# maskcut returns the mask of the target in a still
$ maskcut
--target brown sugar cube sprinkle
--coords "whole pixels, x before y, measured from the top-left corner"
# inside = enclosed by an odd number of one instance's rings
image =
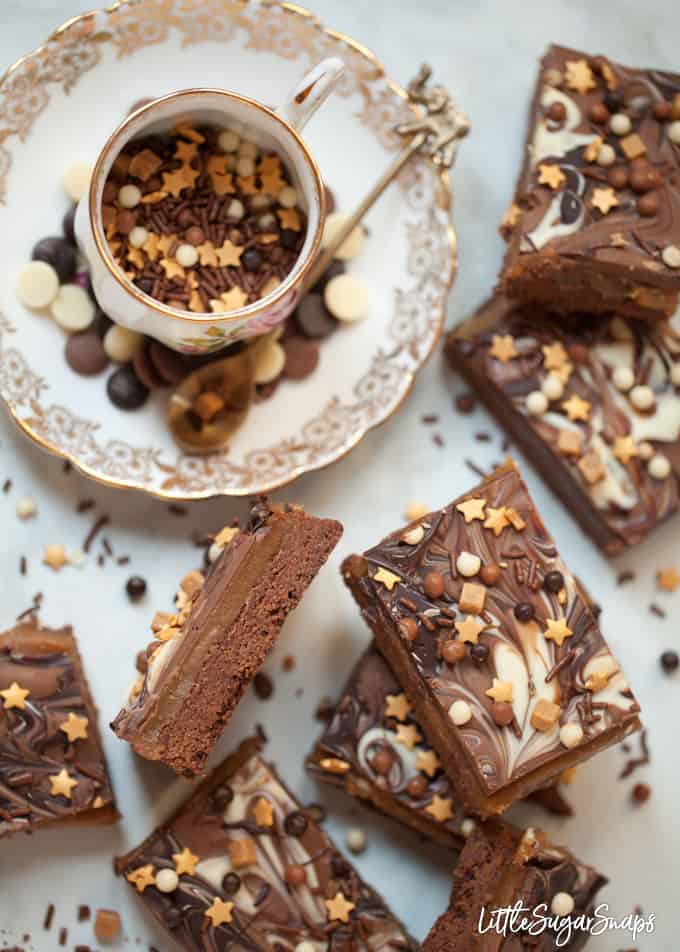
[[[236,868],[255,864],[257,860],[257,854],[254,841],[249,836],[237,839],[231,840],[228,845],[228,851],[232,865]]]
[[[113,910],[99,909],[97,912],[94,925],[94,930],[96,938],[101,942],[112,942],[118,937],[121,927],[121,921],[119,913]]]
[[[557,444],[558,450],[563,454],[569,456],[580,456],[582,449],[582,436],[579,432],[568,430],[560,430],[558,437]]]
[[[633,133],[621,139],[619,144],[625,155],[630,160],[640,157],[646,154],[646,146],[639,134]]]
[[[485,586],[474,583],[465,582],[463,586],[459,601],[460,610],[468,614],[475,615],[479,615],[484,609],[487,590]]]
[[[589,484],[593,485],[603,479],[605,475],[605,470],[601,460],[596,451],[588,451],[579,461],[577,465],[584,478]]]
[[[540,732],[546,732],[552,729],[557,722],[560,714],[560,707],[556,704],[545,699],[541,698],[537,703],[531,717],[531,724],[534,729]]]

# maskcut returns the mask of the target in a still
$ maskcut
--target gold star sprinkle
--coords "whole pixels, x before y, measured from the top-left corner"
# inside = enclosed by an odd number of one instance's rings
[[[72,779],[65,768],[56,775],[50,775],[49,778],[51,785],[51,796],[63,795],[66,799],[71,800],[72,796],[72,789],[78,785],[79,781]]]
[[[217,267],[218,261],[216,251],[212,242],[207,241],[202,244],[197,246],[197,251],[199,255],[199,260],[202,266]]]
[[[512,229],[517,223],[522,214],[521,209],[516,203],[512,203],[506,210],[500,222],[501,229]]]
[[[459,640],[464,643],[477,644],[479,635],[486,627],[486,624],[473,618],[469,614],[464,621],[456,621],[455,626],[459,636]]]
[[[198,146],[195,142],[178,141],[176,143],[176,148],[174,154],[174,158],[178,159],[183,163],[187,163],[197,156]]]
[[[181,191],[189,186],[189,182],[186,173],[186,166],[183,166],[174,172],[163,172],[163,190],[175,197],[179,197]]]
[[[493,530],[495,536],[498,537],[507,526],[510,525],[510,520],[508,519],[505,507],[502,506],[498,508],[489,507],[487,513],[487,517],[484,523],[484,528],[489,528]]]
[[[194,312],[202,313],[204,310],[204,306],[203,301],[198,291],[194,290],[190,293],[189,305],[189,309]]]
[[[221,295],[222,309],[228,311],[238,310],[246,304],[247,300],[247,295],[239,286],[235,286]]]
[[[43,563],[51,568],[55,571],[59,571],[62,567],[68,563],[68,558],[66,554],[64,546],[59,544],[50,544],[45,547],[43,558]]]
[[[513,702],[513,686],[511,682],[504,682],[494,677],[492,683],[492,687],[486,690],[485,694],[495,702]]]
[[[657,587],[662,590],[670,592],[674,592],[680,584],[680,574],[675,567],[668,567],[657,572]]]
[[[557,164],[541,164],[539,167],[539,175],[538,180],[539,184],[544,184],[555,190],[561,186],[565,181],[565,175]]]
[[[415,725],[411,724],[408,725],[400,724],[397,727],[395,741],[406,747],[408,750],[412,750],[422,739],[422,737]]]
[[[261,189],[262,192],[270,195],[277,195],[287,184],[278,171],[273,173],[262,174],[261,179],[262,186]]]
[[[159,256],[161,252],[158,246],[159,237],[156,233],[151,232],[142,247],[144,251],[151,261],[155,261]]]
[[[205,142],[205,137],[199,132],[192,127],[191,123],[186,122],[180,124],[175,127],[175,132],[182,137],[198,144],[201,144]]]
[[[489,354],[494,357],[502,363],[506,363],[510,360],[519,356],[519,352],[516,350],[513,337],[510,335],[493,335],[491,347],[489,349]]]
[[[613,208],[619,205],[619,201],[613,189],[611,188],[594,188],[590,204],[604,215],[605,215]]]
[[[335,921],[348,922],[350,914],[355,907],[354,903],[349,902],[341,892],[337,892],[334,899],[324,900],[327,910],[328,920]]]
[[[624,437],[617,437],[614,444],[613,455],[626,466],[632,458],[638,456],[638,449],[632,437],[629,435]]]
[[[186,874],[194,876],[196,864],[199,862],[199,857],[191,852],[191,850],[186,846],[181,853],[176,854],[172,854],[172,859],[175,864],[175,870],[178,875]]]
[[[279,155],[264,155],[260,160],[258,170],[261,175],[265,175],[277,172],[280,168],[281,165]]]
[[[429,813],[435,820],[442,823],[453,818],[452,801],[450,798],[443,798],[435,794],[430,804],[425,808],[425,812]]]
[[[296,231],[300,231],[301,227],[301,221],[299,213],[296,208],[288,209],[280,208],[276,210],[282,228]]]
[[[212,176],[213,174],[224,175],[227,173],[226,162],[226,156],[215,154],[209,157],[205,165],[206,172]]]
[[[607,688],[610,675],[606,672],[601,670],[596,670],[591,673],[585,682],[585,688],[592,693],[597,693]]]
[[[463,516],[466,524],[468,524],[474,520],[482,520],[486,517],[484,511],[486,504],[486,500],[475,497],[464,501],[456,506],[456,510],[460,512]]]
[[[542,349],[544,357],[544,365],[546,370],[560,370],[567,362],[568,356],[561,342],[557,342],[549,345],[543,345]]]
[[[400,721],[405,721],[412,708],[404,693],[396,695],[387,695],[386,700],[385,717],[394,717]]]
[[[7,689],[0,691],[0,695],[4,700],[3,705],[5,709],[9,709],[16,708],[21,710],[25,709],[25,699],[29,696],[30,691],[21,687],[15,680]]]
[[[572,630],[568,627],[565,619],[561,618],[557,620],[548,618],[546,619],[547,629],[543,632],[545,640],[553,640],[560,648],[564,641],[573,634]]]
[[[441,765],[437,755],[431,750],[418,751],[416,757],[415,765],[418,770],[424,773],[431,778],[435,775]]]
[[[270,802],[265,797],[260,797],[256,804],[253,812],[258,826],[263,827],[269,827],[273,826],[274,820],[273,808]]]
[[[238,267],[245,247],[237,246],[227,239],[220,248],[214,249],[221,267],[228,266]]]
[[[173,259],[163,258],[160,263],[161,267],[164,269],[166,276],[170,280],[176,277],[181,278],[185,278],[185,272],[183,267]]]
[[[592,71],[585,58],[577,61],[568,61],[565,65],[565,82],[567,87],[583,95],[592,89],[596,88],[596,83]]]
[[[573,394],[570,398],[562,403],[562,407],[565,411],[570,421],[582,421],[587,422],[589,418],[591,406],[589,402],[580,398],[577,394]]]
[[[67,736],[70,743],[80,739],[84,740],[88,738],[88,718],[80,716],[70,712],[67,719],[59,725],[59,730],[63,731]]]
[[[214,928],[224,924],[232,923],[232,910],[235,903],[228,901],[224,901],[216,896],[213,903],[205,912],[205,916],[210,919]]]
[[[227,173],[223,175],[215,173],[211,176],[214,191],[221,196],[234,193],[235,190],[233,182],[233,177],[231,173]]]
[[[401,577],[380,566],[373,577],[373,580],[379,583],[382,583],[388,591],[392,591],[396,583],[401,582]]]
[[[258,194],[259,189],[256,183],[256,177],[252,174],[251,176],[237,177],[237,184],[241,193],[252,196]]]
[[[136,887],[139,893],[143,893],[146,887],[155,884],[154,867],[150,864],[138,868],[125,875],[126,879]]]
[[[141,270],[144,268],[145,263],[144,256],[139,248],[130,247],[127,251],[127,259],[130,264]]]
[[[171,251],[178,241],[177,235],[173,234],[165,234],[157,238],[157,249],[164,257],[168,257]]]

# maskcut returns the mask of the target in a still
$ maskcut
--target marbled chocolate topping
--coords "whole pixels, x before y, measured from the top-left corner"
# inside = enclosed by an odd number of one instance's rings
[[[71,629],[49,630],[31,619],[0,635],[0,796],[0,837],[19,831],[27,831],[49,822],[68,820],[92,810],[94,820],[101,810],[101,818],[112,818],[113,796],[99,740],[95,708],[90,698]],[[53,779],[64,792],[53,793]]]
[[[142,900],[165,927],[180,948],[213,952],[236,948],[274,952],[292,951],[302,942],[318,952],[325,950],[411,950],[417,947],[374,890],[364,882],[309,813],[303,809],[259,754],[257,741],[249,741],[207,781],[170,822],[159,828],[136,850],[117,861],[117,868],[139,891]],[[179,873],[176,887],[168,892],[159,889],[168,871]]]
[[[471,493],[384,539],[361,557],[347,559],[342,571],[371,627],[380,628],[388,638],[399,639],[426,692],[442,707],[488,795],[549,763],[558,764],[566,749],[584,745],[606,732],[637,729],[637,705],[577,583],[557,553],[555,545],[542,522],[514,465],[508,462]],[[460,659],[449,663],[451,641],[466,648]],[[480,567],[471,577],[469,566],[478,557]]]

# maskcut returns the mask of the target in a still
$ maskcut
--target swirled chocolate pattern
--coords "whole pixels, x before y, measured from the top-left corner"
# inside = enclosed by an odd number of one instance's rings
[[[68,628],[53,630],[42,628],[34,618],[30,618],[0,636],[0,838],[19,831],[30,831],[47,823],[77,819],[83,822],[110,822],[117,817],[97,725],[97,713],[91,698],[72,631]]]
[[[139,847],[117,861],[117,869],[138,891],[142,900],[181,949],[217,952],[235,948],[271,952],[310,952],[364,950],[415,950],[415,943],[372,888],[364,882],[307,810],[303,809],[260,755],[258,741],[246,741],[199,789],[169,822],[163,825]]]
[[[603,57],[552,46],[542,60],[540,75],[532,103],[526,153],[513,204],[506,214],[500,230],[509,241],[502,284],[508,296],[543,302],[560,313],[616,310],[634,317],[662,317],[672,314],[680,287],[680,76],[666,72],[626,68]]]
[[[388,537],[361,557],[352,556],[343,563],[343,574],[384,655],[388,658],[465,807],[483,814],[497,812],[559,774],[566,766],[581,761],[639,727],[638,706],[576,580],[563,563],[513,463],[508,463],[482,482],[472,493]]]

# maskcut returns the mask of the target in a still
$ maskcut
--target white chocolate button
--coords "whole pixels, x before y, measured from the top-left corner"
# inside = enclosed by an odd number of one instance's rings
[[[137,226],[133,228],[128,237],[130,245],[135,248],[140,248],[145,244],[149,236],[149,232],[144,226]]]
[[[529,393],[526,398],[526,408],[528,413],[533,416],[541,416],[548,408],[548,399],[542,391],[536,390]]]
[[[462,726],[468,723],[472,717],[472,713],[469,704],[463,700],[456,700],[449,708],[449,716],[455,726]]]
[[[476,821],[470,817],[465,817],[461,823],[461,832],[464,837],[467,838],[473,833],[477,826]]]
[[[177,889],[179,882],[179,877],[175,870],[168,868],[163,868],[156,873],[155,880],[155,885],[158,890],[163,893],[170,893]]]
[[[651,477],[658,480],[666,479],[670,475],[671,469],[670,462],[667,457],[662,454],[654,454],[648,462],[648,471]]]
[[[639,410],[649,410],[655,405],[655,395],[653,390],[648,385],[636,385],[630,392],[630,400],[632,405]]]
[[[355,278],[348,274],[342,274],[336,276],[329,281],[324,291],[324,300],[328,309],[338,320],[350,322],[362,319],[367,315],[369,303],[367,287]]]
[[[236,163],[236,171],[239,177],[249,177],[255,174],[255,163],[253,159],[246,156],[241,156]]]
[[[672,122],[667,126],[667,130],[668,138],[675,144],[680,144],[680,119]]]
[[[92,171],[92,167],[89,163],[81,162],[73,164],[65,171],[62,182],[66,192],[73,202],[77,202],[85,193],[89,187]]]
[[[285,352],[279,343],[270,339],[258,346],[256,354],[254,373],[254,379],[256,384],[264,384],[269,383],[276,379],[282,372],[285,364]]]
[[[583,739],[583,731],[579,723],[573,722],[569,722],[561,726],[559,733],[559,738],[562,745],[569,749],[575,748]]]
[[[611,116],[609,123],[610,128],[613,133],[618,136],[626,136],[631,130],[632,126],[630,118],[624,113],[617,113]]]
[[[245,213],[245,209],[243,203],[237,199],[233,199],[229,204],[227,211],[227,217],[237,220],[242,219]]]
[[[286,186],[278,193],[278,201],[281,206],[285,208],[292,208],[296,206],[298,201],[298,197],[296,189],[291,186]]]
[[[67,332],[79,332],[88,328],[94,319],[96,311],[95,305],[88,293],[78,285],[72,284],[61,285],[57,295],[53,301],[50,310],[55,322]]]
[[[564,917],[571,915],[575,907],[575,903],[573,898],[569,893],[563,892],[559,892],[554,895],[551,904],[551,911],[555,916]]]
[[[346,837],[346,843],[347,847],[352,853],[357,854],[362,852],[365,850],[367,843],[366,835],[363,830],[356,828],[348,830]]]
[[[226,153],[232,153],[238,150],[240,143],[240,136],[235,132],[231,130],[225,129],[218,135],[217,144],[219,149]]]
[[[121,207],[129,209],[136,207],[139,203],[142,197],[141,191],[135,184],[128,184],[121,187],[118,193],[118,201]]]
[[[480,557],[467,551],[463,551],[458,556],[456,562],[457,571],[464,577],[472,577],[478,574],[481,567],[481,561]]]
[[[142,335],[130,329],[114,324],[107,331],[103,339],[104,350],[112,361],[119,363],[127,363],[133,359],[141,343]]]
[[[626,392],[632,388],[635,380],[634,374],[631,368],[627,367],[618,367],[613,371],[612,380],[616,388],[622,392]]]
[[[365,232],[361,226],[357,225],[351,232],[335,253],[335,257],[340,260],[349,260],[357,256],[362,249],[365,238]],[[345,225],[349,216],[335,211],[326,217],[321,243],[321,247],[325,248],[333,242],[337,234]]]
[[[606,142],[600,148],[596,160],[598,165],[605,167],[613,165],[616,159],[616,154],[614,148]]]
[[[18,275],[17,284],[17,295],[22,304],[33,309],[41,309],[48,306],[55,298],[59,290],[59,278],[54,268],[45,262],[36,260],[26,265]]]
[[[668,245],[663,250],[661,256],[664,263],[667,267],[675,269],[680,268],[680,249],[675,245]]]
[[[188,243],[183,243],[178,246],[175,253],[175,258],[178,264],[185,268],[190,268],[197,264],[199,256],[197,249],[192,245]]]
[[[258,145],[250,141],[243,141],[238,148],[238,157],[255,159],[259,154],[259,149]]]
[[[549,400],[554,401],[559,399],[563,396],[564,386],[562,381],[558,375],[550,372],[541,385],[541,391]]]
[[[680,386],[680,362],[672,364],[670,371],[670,378],[671,382],[675,387]]]

